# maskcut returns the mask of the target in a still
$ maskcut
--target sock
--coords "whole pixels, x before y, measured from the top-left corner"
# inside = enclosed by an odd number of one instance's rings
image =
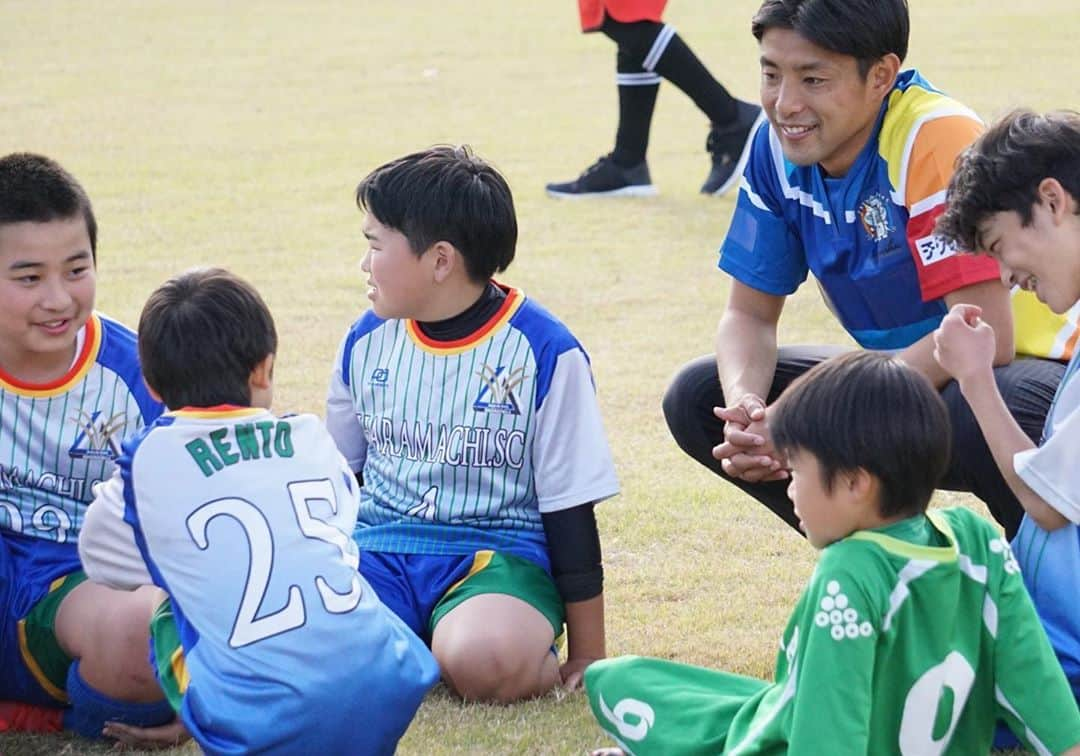
[[[46,733],[58,732],[62,730],[63,709],[40,706],[14,701],[0,701],[0,733],[13,732]]]
[[[148,703],[125,702],[111,698],[87,684],[78,672],[79,661],[71,663],[68,674],[66,688],[72,706],[64,712],[63,723],[65,728],[88,738],[100,739],[105,722],[116,721],[140,727],[149,727],[169,723],[176,715],[167,700]]]
[[[649,138],[651,123],[659,88],[659,77],[653,74],[637,73],[617,73],[619,109],[619,119],[614,149],[612,157],[615,163],[625,167],[632,167],[645,160]]]
[[[643,67],[644,58],[664,26],[651,22],[620,23],[607,16],[601,30],[617,44],[616,74],[619,108],[619,118],[612,160],[622,167],[632,167],[645,160],[651,125],[661,79],[658,74]]]
[[[645,58],[645,67],[649,70],[654,70],[689,96],[712,123],[721,125],[733,122],[738,115],[737,102],[711,74],[673,28],[667,25],[657,38],[654,48]]]

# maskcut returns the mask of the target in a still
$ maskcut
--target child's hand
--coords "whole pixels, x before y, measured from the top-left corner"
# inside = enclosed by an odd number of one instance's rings
[[[164,725],[143,728],[116,722],[108,722],[104,725],[103,732],[104,736],[116,739],[119,747],[146,750],[154,750],[174,747],[190,739],[190,735],[181,721],[178,717],[169,723]]]
[[[992,327],[980,318],[981,309],[975,305],[957,304],[947,314],[934,334],[934,357],[941,366],[946,371],[962,385],[973,378],[991,374],[995,350],[995,335]]]
[[[564,688],[571,691],[581,688],[585,669],[593,662],[599,660],[590,658],[571,658],[561,665],[560,670],[560,675]]]

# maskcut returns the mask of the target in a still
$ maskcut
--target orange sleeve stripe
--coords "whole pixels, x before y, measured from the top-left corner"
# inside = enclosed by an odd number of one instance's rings
[[[956,159],[982,132],[982,125],[964,116],[952,115],[929,121],[920,128],[909,156],[905,203],[909,207],[946,189],[953,173]]]

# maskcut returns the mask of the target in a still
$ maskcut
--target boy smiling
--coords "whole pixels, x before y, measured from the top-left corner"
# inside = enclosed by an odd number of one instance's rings
[[[142,383],[132,331],[95,312],[97,226],[89,198],[75,179],[54,161],[39,155],[16,153],[0,159],[0,534],[0,695],[0,729],[59,729],[61,724],[90,737],[100,736],[107,719],[156,725],[173,719],[145,659],[153,597],[145,591],[124,594],[87,581],[75,549],[94,483],[110,477],[121,441],[157,417],[161,409]],[[33,710],[26,703],[57,708]]]
[[[1007,411],[987,363],[987,345],[995,335],[977,308],[956,306],[944,320],[935,335],[936,359],[956,380],[984,432],[1000,471],[1025,509],[1025,516],[1013,544],[1027,585],[1073,690],[1080,696],[1080,616],[1075,595],[1080,578],[1080,480],[1075,456],[1080,436],[1080,381],[1075,380],[1080,360],[1074,353],[1056,394],[1038,446],[1020,429]],[[1003,281],[1033,292],[1053,314],[1080,310],[1080,114],[1063,112],[1044,115],[1018,110],[999,121],[961,158],[949,190],[950,208],[938,224],[942,233],[975,250],[983,250],[999,263]]]

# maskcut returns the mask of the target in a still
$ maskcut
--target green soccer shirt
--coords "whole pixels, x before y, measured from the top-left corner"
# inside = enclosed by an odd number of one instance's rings
[[[587,676],[590,701],[600,723],[631,753],[829,754],[968,754],[989,752],[996,719],[1001,718],[1038,753],[1058,753],[1080,741],[1080,713],[1027,594],[1007,542],[991,525],[970,511],[958,508],[938,511],[879,530],[858,532],[826,548],[783,633],[774,683],[768,684],[735,675],[634,658],[603,662]]]

